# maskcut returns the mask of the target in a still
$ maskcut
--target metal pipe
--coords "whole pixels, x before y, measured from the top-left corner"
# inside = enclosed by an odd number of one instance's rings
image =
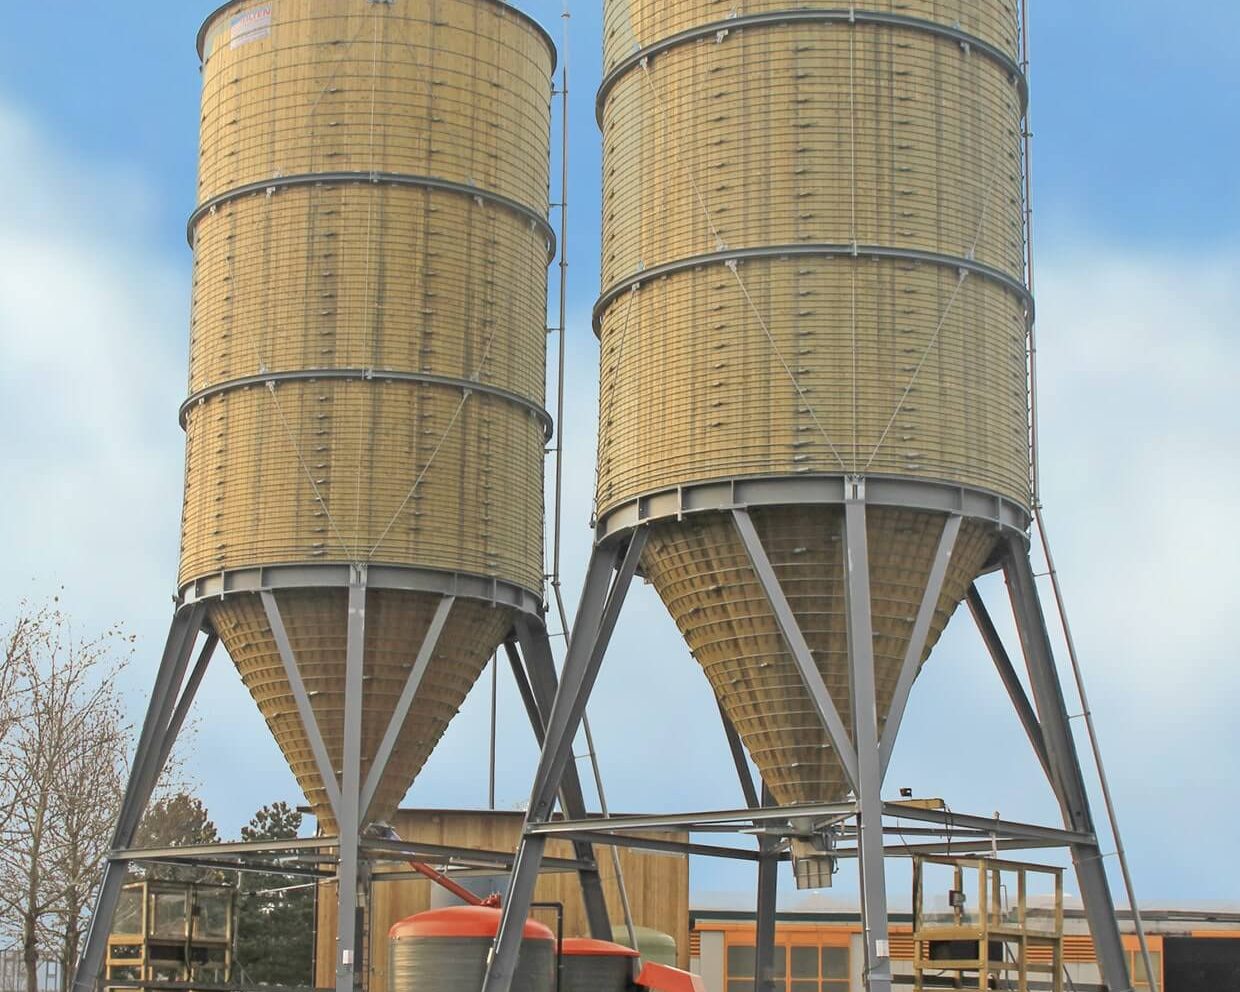
[[[1035,510],[1040,504],[1041,490],[1040,467],[1040,439],[1038,391],[1037,342],[1036,319],[1031,311],[1028,323],[1029,378],[1030,392],[1030,478],[1032,501]],[[1022,148],[1023,160],[1026,267],[1026,285],[1031,300],[1035,290],[1033,205],[1032,135],[1030,101],[1026,101],[1022,129]],[[1028,0],[1021,0],[1021,66],[1027,80],[1030,70],[1030,57]]]
[[[568,249],[568,217],[569,95],[568,76],[569,54],[568,46],[569,36],[568,26],[571,15],[565,0],[562,16],[563,24],[560,98],[561,102],[561,165],[559,263],[559,295],[556,414],[555,479],[553,514],[553,555],[551,584],[557,600],[561,600],[561,559],[565,386],[566,378],[566,340]]]
[[[1101,749],[1085,682],[1067,612],[1058,572],[1051,549],[1040,505],[1035,504],[1035,519],[1053,590],[1059,619],[1063,632],[1087,731],[1116,852],[1146,971],[1152,992],[1159,992],[1143,919],[1135,894],[1135,888],[1119,825],[1117,812],[1103,761]]]
[[[491,664],[492,677],[491,682],[490,741],[488,790],[489,808],[493,812],[496,808],[497,747],[498,701],[498,679],[499,657],[498,651],[493,656]]]
[[[551,585],[564,634],[568,638],[569,626],[562,593],[561,564],[565,388],[566,376],[566,340],[568,253],[569,130],[569,29],[571,18],[568,0],[564,0],[561,17],[563,26],[561,45],[561,178],[559,247],[560,259],[557,374],[554,519],[553,530],[553,554]],[[633,950],[638,948],[630,901],[624,879],[618,850],[612,847],[611,856],[625,922]],[[609,812],[589,718],[583,713],[582,722],[602,817],[607,819]]]
[[[441,872],[424,863],[410,860],[409,864],[412,869],[443,888],[468,905],[477,906],[485,905],[486,901],[457,883]]]

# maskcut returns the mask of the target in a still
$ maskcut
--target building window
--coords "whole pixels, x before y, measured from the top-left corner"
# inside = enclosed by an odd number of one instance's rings
[[[1133,978],[1134,989],[1138,991],[1151,989],[1151,985],[1146,971],[1143,954],[1139,951],[1128,951],[1130,973]],[[1159,988],[1163,987],[1161,953],[1154,951],[1150,952],[1151,963],[1159,980]]]
[[[849,949],[845,946],[823,946],[816,944],[779,945],[775,949],[775,968],[776,988],[786,992],[850,992],[850,970]],[[753,945],[730,945],[727,950],[726,967],[726,992],[753,992],[755,976],[756,952]]]

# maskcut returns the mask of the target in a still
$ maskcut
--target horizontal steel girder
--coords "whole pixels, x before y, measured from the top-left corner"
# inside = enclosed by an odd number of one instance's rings
[[[685,30],[635,50],[606,74],[596,96],[596,120],[603,127],[607,99],[617,82],[634,69],[675,48],[706,39],[722,41],[727,35],[750,28],[810,23],[879,25],[895,29],[918,31],[939,36],[971,51],[975,50],[996,63],[1012,79],[1020,94],[1023,107],[1028,102],[1028,81],[1019,63],[1003,50],[960,28],[925,19],[905,15],[849,8],[833,10],[791,10],[741,16],[715,21]]]
[[[662,519],[680,519],[698,513],[723,512],[764,507],[798,505],[842,507],[846,503],[847,477],[839,473],[807,476],[761,476],[726,478],[693,483],[671,489],[654,491],[603,509],[596,528],[596,541],[601,544],[621,538],[636,528]],[[866,481],[866,499],[868,507],[888,507],[928,511],[983,521],[1027,543],[1030,512],[1013,500],[988,491],[905,477],[868,477]]]
[[[541,616],[543,604],[541,595],[514,584],[488,577],[398,565],[370,564],[367,568],[367,588],[373,590],[417,592],[480,602],[495,606],[510,608],[531,616]],[[349,589],[353,571],[352,563],[325,563],[311,564],[251,566],[214,573],[189,581],[181,588],[181,598],[186,605],[236,595],[272,592],[288,589]]]
[[[564,837],[587,834],[597,843],[638,846],[648,839],[625,836],[630,831],[677,831],[696,832],[700,827],[715,832],[731,827],[736,833],[750,833],[765,825],[767,833],[784,833],[770,827],[785,827],[789,835],[797,834],[794,821],[828,820],[855,815],[856,803],[838,803],[648,816],[615,816],[606,820],[560,821],[530,825],[525,833],[531,836]],[[1060,846],[1095,842],[1093,835],[1039,825],[944,811],[920,809],[895,803],[884,803],[884,816],[889,819],[911,820],[938,825],[938,829],[908,828],[902,831],[899,826],[888,824],[884,831],[889,835],[906,834],[957,841],[961,844],[1022,843],[1029,847]],[[699,852],[707,856],[718,854],[717,850]],[[661,848],[677,843],[659,841]]]

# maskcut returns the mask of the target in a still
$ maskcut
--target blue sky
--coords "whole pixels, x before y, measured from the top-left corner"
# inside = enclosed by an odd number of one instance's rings
[[[1150,902],[1235,901],[1240,894],[1240,867],[1226,857],[1240,812],[1237,784],[1240,612],[1233,580],[1240,544],[1234,522],[1240,488],[1240,431],[1233,402],[1240,383],[1240,184],[1235,173],[1240,97],[1233,43],[1240,30],[1240,8],[1226,0],[1203,0],[1194,9],[1192,38],[1153,1],[1034,0],[1033,20],[1039,294],[1043,371],[1045,493],[1049,515],[1140,889]],[[63,586],[68,608],[85,627],[120,620],[141,637],[126,681],[139,714],[167,619],[176,563],[182,448],[175,413],[184,389],[190,265],[183,224],[193,205],[199,77],[193,39],[210,3],[136,1],[122,4],[82,3],[62,18],[40,5],[13,5],[0,38],[0,177],[9,193],[0,216],[0,444],[6,484],[0,491],[0,619],[12,613],[20,596],[47,596]],[[633,599],[599,686],[609,705],[595,707],[596,732],[613,807],[637,810],[729,806],[738,801],[706,684],[650,590],[639,589]],[[1055,813],[973,632],[962,617],[952,627],[918,686],[889,783],[948,798],[956,808],[1051,820]],[[599,149],[592,109],[599,61],[598,5],[574,3],[572,23],[570,382],[567,588],[575,590],[588,544],[596,351],[587,316],[597,291]],[[264,802],[299,795],[252,705],[225,661],[207,678],[188,767],[226,835]],[[480,805],[486,798],[485,693],[476,692],[408,799],[423,805]],[[525,799],[535,756],[518,704],[504,685],[500,803],[510,808]],[[750,883],[742,870],[695,866],[695,891],[701,901],[737,900]],[[559,2],[523,4],[559,35]]]

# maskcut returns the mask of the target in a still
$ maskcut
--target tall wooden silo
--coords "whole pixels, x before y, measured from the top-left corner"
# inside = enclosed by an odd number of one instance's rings
[[[1083,785],[1029,567],[1028,536],[1032,517],[1029,340],[1034,305],[1027,285],[1024,147],[1027,89],[1022,58],[1022,10],[1016,0],[877,0],[862,4],[609,0],[604,5],[604,75],[596,106],[603,139],[602,294],[594,311],[601,352],[596,543],[565,671],[559,735],[548,740],[531,799],[524,854],[531,862],[558,827],[549,821],[555,783],[633,575],[643,574],[667,606],[716,695],[743,778],[744,749],[757,767],[768,802],[750,785],[748,811],[634,819],[627,829],[746,827],[760,838],[759,942],[769,950],[774,918],[774,864],[787,844],[802,887],[826,886],[842,856],[859,858],[866,925],[866,988],[891,989],[884,869],[883,778],[913,683],[949,620],[981,574],[1004,567],[1013,586],[1043,722],[1035,737],[1072,831],[1055,835],[1076,850],[1092,921],[1114,983],[1127,974]],[[506,992],[513,945],[501,935],[486,992]],[[518,872],[512,914],[519,915],[528,883]],[[943,809],[917,809],[950,833]],[[758,989],[772,960],[759,953]]]

